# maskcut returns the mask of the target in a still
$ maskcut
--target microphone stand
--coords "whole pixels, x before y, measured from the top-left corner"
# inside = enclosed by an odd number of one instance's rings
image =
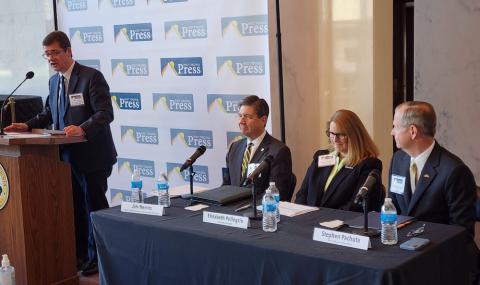
[[[258,213],[257,209],[256,196],[255,181],[256,180],[252,179],[252,199],[253,199],[252,203],[253,207],[252,212],[245,213],[244,216],[245,216],[252,220],[261,220],[263,215],[263,214]]]
[[[364,225],[363,229],[354,229],[352,232],[356,234],[362,235],[370,237],[373,237],[379,234],[379,232],[377,229],[371,228],[368,227],[368,191],[363,198],[362,203],[364,219]]]
[[[189,174],[190,192],[190,201],[189,205],[191,206],[196,204],[196,203],[193,199],[193,179],[195,174],[196,174],[193,169],[193,165],[192,163],[189,167]]]
[[[26,77],[5,99],[1,107],[0,114],[0,135],[5,135],[4,130],[4,125],[3,127],[4,121],[3,111],[7,101],[14,93],[29,77]]]

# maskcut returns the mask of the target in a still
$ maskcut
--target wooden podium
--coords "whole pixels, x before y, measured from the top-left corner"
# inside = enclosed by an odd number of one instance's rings
[[[45,135],[26,133],[0,136],[0,163],[5,170],[9,185],[9,197],[3,209],[0,210],[0,254],[7,253],[16,272],[16,285],[31,284],[78,284],[78,277],[76,267],[75,238],[74,231],[73,202],[70,167],[68,163],[60,161],[59,152],[59,145],[64,144],[76,143],[85,141],[84,137],[67,137],[63,135]],[[5,184],[5,178],[0,174],[0,178]]]

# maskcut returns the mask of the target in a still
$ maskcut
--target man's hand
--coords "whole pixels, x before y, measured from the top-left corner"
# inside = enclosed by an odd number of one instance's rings
[[[85,134],[84,130],[81,127],[73,125],[71,125],[64,128],[64,131],[67,137],[78,136],[84,136]]]
[[[11,131],[17,131],[24,132],[29,130],[28,125],[24,123],[12,123],[12,124],[8,126],[3,130],[8,132]]]

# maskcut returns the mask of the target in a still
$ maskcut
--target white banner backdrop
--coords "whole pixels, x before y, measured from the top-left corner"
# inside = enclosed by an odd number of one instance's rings
[[[121,201],[130,199],[129,183],[134,167],[140,167],[146,193],[154,189],[154,181],[163,172],[167,173],[171,187],[188,183],[189,171],[179,172],[180,165],[201,145],[206,145],[207,151],[195,164],[195,184],[204,187],[216,187],[221,184],[226,152],[230,143],[240,137],[237,121],[238,104],[245,96],[253,94],[270,101],[267,0],[226,1],[222,0],[57,0],[58,28],[68,34],[71,39],[74,59],[81,63],[98,69],[102,72],[110,86],[115,115],[112,131],[119,156],[110,178],[108,197],[114,205]]]

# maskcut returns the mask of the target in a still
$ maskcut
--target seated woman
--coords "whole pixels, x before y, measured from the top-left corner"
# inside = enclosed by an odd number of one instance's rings
[[[315,153],[311,164],[307,171],[301,187],[296,196],[295,203],[353,211],[363,211],[362,205],[354,204],[354,198],[372,170],[376,169],[382,172],[382,163],[377,157],[379,152],[358,116],[350,110],[337,110],[327,124],[327,133],[331,146],[330,150],[320,150]],[[385,192],[380,177],[368,194],[368,210],[380,210]]]

